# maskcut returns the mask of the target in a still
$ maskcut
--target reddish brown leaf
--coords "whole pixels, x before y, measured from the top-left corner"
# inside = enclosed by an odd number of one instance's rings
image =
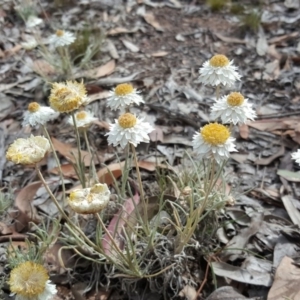
[[[111,185],[114,181],[113,176],[115,179],[119,178],[122,174],[125,163],[123,160],[123,162],[117,163],[112,164],[101,169],[97,172],[98,177],[100,182],[102,183],[106,183],[107,185]],[[112,173],[113,177],[111,176]]]

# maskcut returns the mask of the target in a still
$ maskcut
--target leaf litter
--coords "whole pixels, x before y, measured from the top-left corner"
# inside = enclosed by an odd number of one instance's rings
[[[226,207],[219,223],[220,235],[215,235],[221,252],[204,258],[214,271],[218,289],[214,288],[210,277],[205,288],[199,293],[195,293],[205,278],[203,265],[194,261],[200,253],[192,253],[191,257],[181,257],[181,263],[174,266],[167,256],[159,268],[172,267],[165,274],[163,281],[177,273],[176,267],[184,275],[181,282],[173,282],[178,297],[189,299],[253,299],[260,296],[269,299],[297,299],[299,275],[296,256],[299,250],[299,169],[293,164],[290,168],[283,157],[299,147],[299,85],[297,79],[299,72],[299,33],[294,30],[299,21],[299,6],[297,1],[283,1],[264,2],[261,23],[263,30],[255,34],[244,34],[238,30],[237,17],[228,10],[213,13],[204,3],[179,1],[128,1],[128,5],[117,1],[81,2],[79,10],[71,10],[71,7],[57,8],[54,3],[44,0],[40,16],[54,24],[60,24],[60,16],[68,15],[63,24],[75,32],[90,15],[106,33],[112,44],[103,51],[101,58],[83,70],[78,70],[78,78],[84,77],[84,82],[108,89],[91,95],[93,108],[102,122],[94,135],[94,147],[100,151],[97,168],[99,179],[109,184],[122,175],[123,169],[117,161],[113,152],[105,143],[105,132],[116,115],[107,111],[103,99],[107,98],[107,91],[117,84],[132,81],[148,99],[142,110],[154,116],[157,133],[151,138],[153,142],[151,156],[158,150],[164,160],[157,164],[146,161],[147,151],[141,149],[140,165],[144,181],[150,185],[157,167],[169,165],[174,168],[183,163],[186,150],[191,148],[189,134],[208,121],[208,109],[213,102],[212,90],[203,88],[197,81],[198,69],[206,59],[215,53],[232,54],[235,63],[243,70],[243,93],[254,102],[260,117],[234,133],[237,140],[239,152],[232,155],[232,160],[226,171],[229,175],[227,183],[239,192],[234,198],[234,211]],[[21,36],[26,30],[22,21],[12,22],[16,15],[6,0],[0,14],[1,30],[0,57],[2,65],[0,69],[1,127],[1,154],[17,133],[24,134],[20,126],[21,115],[32,98],[40,98],[46,101],[45,86],[37,81],[35,72],[47,76],[56,75],[52,67],[35,52],[23,51]],[[11,187],[16,193],[14,206],[1,221],[1,243],[17,239],[23,239],[31,229],[31,222],[38,223],[47,215],[53,214],[43,191],[38,192],[41,182],[35,182],[32,170],[6,164],[1,161],[1,189]],[[72,151],[76,153],[69,129],[64,126],[58,134],[55,124],[51,124],[50,132],[53,139],[57,139],[56,148],[63,163],[64,176],[70,179],[68,188],[78,187],[78,180],[71,171]],[[148,298],[155,294],[156,300],[159,281],[151,281],[151,288],[144,290],[142,283],[136,287],[136,293],[127,291],[128,299],[143,299],[135,295],[145,290]],[[72,293],[76,299],[90,299],[83,288],[79,294],[74,293],[74,283],[70,283]],[[58,182],[54,168],[48,170],[45,163],[43,172],[48,173],[48,180]],[[90,166],[91,157],[88,152],[82,152],[86,166]],[[172,186],[173,194],[179,197],[181,190],[173,181]],[[20,61],[32,61],[31,69],[24,69]],[[112,299],[109,293],[100,292],[104,299]],[[59,299],[71,291],[67,289],[59,294]],[[57,256],[61,246],[50,250]],[[43,34],[49,33],[46,26],[40,29]],[[262,289],[262,296],[257,289],[262,285],[269,289]],[[167,253],[158,248],[160,254],[163,258]],[[161,241],[161,248],[169,242]],[[65,276],[66,284],[70,280]]]

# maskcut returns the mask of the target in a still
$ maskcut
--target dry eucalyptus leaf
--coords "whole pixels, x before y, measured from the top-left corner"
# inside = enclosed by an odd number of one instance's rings
[[[288,257],[284,257],[281,262],[276,271],[274,282],[269,292],[267,300],[291,299],[295,300],[300,299],[300,292],[299,288],[300,276],[300,268],[294,265],[292,259]]]

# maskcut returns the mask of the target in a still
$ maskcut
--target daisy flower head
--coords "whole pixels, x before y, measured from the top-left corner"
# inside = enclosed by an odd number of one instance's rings
[[[193,137],[193,148],[196,153],[201,159],[205,157],[209,158],[213,157],[219,164],[223,161],[229,158],[229,153],[237,151],[234,144],[235,139],[230,136],[230,132],[228,128],[222,124],[214,123],[210,123],[201,128],[199,133],[197,131]]]
[[[50,149],[50,143],[45,137],[41,136],[35,136],[31,135],[28,139],[20,138],[14,141],[9,147],[6,153],[6,159],[15,163],[15,164],[19,164],[26,165],[35,164],[39,162],[44,158],[46,154]]]
[[[20,264],[11,271],[10,277],[8,283],[9,283],[11,292],[16,294],[16,300],[48,300],[52,299],[57,292],[56,285],[52,284],[49,278],[47,271],[44,266],[31,261],[27,261]]]
[[[144,103],[144,101],[137,91],[131,84],[127,83],[117,85],[110,93],[109,97],[107,100],[107,105],[113,110],[121,109],[126,107],[132,104],[136,104],[139,105],[140,103]]]
[[[24,113],[22,125],[23,127],[29,125],[33,127],[36,127],[40,125],[44,125],[49,121],[54,119],[58,117],[59,113],[54,111],[52,108],[44,106],[40,106],[37,102],[31,102],[28,106],[28,110]]]
[[[39,25],[43,23],[43,19],[37,17],[33,15],[30,15],[26,21],[26,27],[28,28],[32,28]]]
[[[292,153],[291,155],[293,160],[296,160],[294,161],[300,165],[300,149],[298,149],[297,152]]]
[[[83,111],[76,112],[75,115],[75,120],[77,128],[81,129],[85,129],[89,127],[92,123],[93,121],[97,120],[90,111],[86,111],[82,110]],[[72,116],[70,116],[68,120],[68,124],[69,124],[72,126],[74,126],[74,124]]]
[[[69,81],[64,82],[66,83],[53,83],[51,91],[49,98],[50,106],[56,111],[63,113],[68,113],[73,111],[77,109],[88,102],[88,98],[86,92],[85,86],[84,86],[83,82]]]
[[[233,123],[234,125],[239,124],[245,124],[247,120],[254,120],[256,114],[248,100],[244,98],[242,94],[238,92],[233,92],[228,95],[223,97],[215,102],[211,109],[211,117],[215,120],[220,117],[223,123]]]
[[[136,147],[139,143],[143,142],[147,143],[149,142],[149,138],[148,134],[155,129],[147,122],[142,121],[144,120],[138,118],[134,115],[130,113],[124,113],[116,120],[114,124],[110,124],[110,131],[105,135],[108,135],[108,143],[114,146],[120,145],[124,149],[128,143],[132,144]]]
[[[199,78],[201,82],[205,85],[209,84],[213,86],[218,86],[220,83],[224,86],[232,86],[236,80],[240,80],[240,76],[241,77],[237,71],[237,67],[233,65],[233,61],[229,61],[229,59],[224,55],[219,54],[215,55],[209,60],[203,63],[202,67],[199,70],[200,75]]]
[[[76,212],[80,214],[90,214],[97,213],[101,211],[108,205],[110,198],[110,191],[107,185],[99,183],[94,185],[94,186],[90,188],[80,189],[76,189],[71,192],[69,197],[68,202],[71,208]]]
[[[75,41],[76,38],[74,34],[68,31],[61,30],[57,30],[54,34],[49,37],[48,41],[51,46],[55,48],[60,47],[67,46],[71,44]]]

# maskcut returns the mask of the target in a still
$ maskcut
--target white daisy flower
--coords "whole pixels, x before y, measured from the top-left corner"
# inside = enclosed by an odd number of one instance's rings
[[[30,15],[26,21],[26,27],[28,28],[32,28],[39,25],[43,23],[43,19],[37,17],[33,15]]]
[[[11,271],[9,282],[11,292],[16,294],[15,300],[49,300],[53,298],[57,294],[57,290],[55,285],[50,282],[47,271],[44,266],[31,261],[27,261],[22,263],[16,267]]]
[[[83,128],[81,129],[87,128],[90,126],[93,121],[97,120],[90,111],[80,111],[75,113],[75,120],[77,128]],[[74,126],[74,124],[72,116],[71,115],[68,119],[68,124],[72,126]]]
[[[199,78],[201,82],[205,85],[209,84],[213,86],[217,86],[221,84],[225,86],[232,86],[236,80],[240,80],[240,76],[241,77],[237,71],[237,67],[233,65],[233,61],[229,61],[229,59],[224,55],[217,54],[213,56],[210,60],[205,62],[199,70],[200,75]]]
[[[248,103],[248,99],[245,99],[241,93],[237,92],[233,92],[226,96],[225,96],[215,102],[211,109],[211,117],[215,120],[220,117],[223,123],[233,123],[234,125],[238,124],[245,124],[247,120],[254,120],[256,117],[256,113],[252,108],[252,104]]]
[[[200,129],[200,132],[196,132],[193,138],[193,146],[194,150],[200,159],[205,158],[209,158],[213,157],[219,164],[230,157],[229,154],[231,152],[235,152],[237,151],[234,144],[235,138],[230,137],[230,133],[229,129],[225,126],[221,124],[216,123],[212,123],[206,125]]]
[[[101,211],[108,205],[110,198],[110,191],[107,185],[99,183],[94,185],[94,186],[90,188],[80,189],[76,189],[71,192],[69,197],[68,202],[71,208],[76,212],[80,214],[90,214],[97,213]]]
[[[75,41],[76,38],[74,34],[68,31],[58,30],[57,30],[55,34],[51,35],[48,40],[49,44],[53,47],[55,48],[60,47],[67,46],[71,44]]]
[[[24,127],[28,125],[33,126],[31,127],[36,127],[40,125],[44,125],[49,121],[57,118],[59,114],[59,113],[54,111],[52,108],[44,106],[40,106],[37,102],[31,102],[28,106],[28,110],[24,113],[22,125]]]
[[[140,95],[138,95],[138,93],[136,89],[134,89],[132,85],[127,83],[117,85],[111,92],[110,90],[110,95],[108,99],[107,100],[107,105],[113,110],[115,110],[125,108],[133,103],[139,105],[140,103],[144,103],[144,101]]]
[[[21,138],[17,139],[10,145],[6,153],[6,159],[15,163],[16,164],[28,165],[35,164],[41,161],[45,156],[50,149],[50,145],[49,140],[42,136],[35,136],[31,135],[28,139]]]
[[[154,130],[154,129],[149,123],[145,122],[141,119],[135,118],[137,117],[130,113],[125,113],[118,118],[118,120],[115,120],[115,124],[110,124],[110,131],[105,135],[108,135],[108,143],[115,146],[120,145],[124,149],[127,144],[130,143],[136,147],[139,143],[144,142],[149,143],[149,138],[148,134]]]
[[[295,160],[297,164],[298,163],[300,166],[300,149],[298,149],[297,152],[292,153],[291,155],[293,160]]]

